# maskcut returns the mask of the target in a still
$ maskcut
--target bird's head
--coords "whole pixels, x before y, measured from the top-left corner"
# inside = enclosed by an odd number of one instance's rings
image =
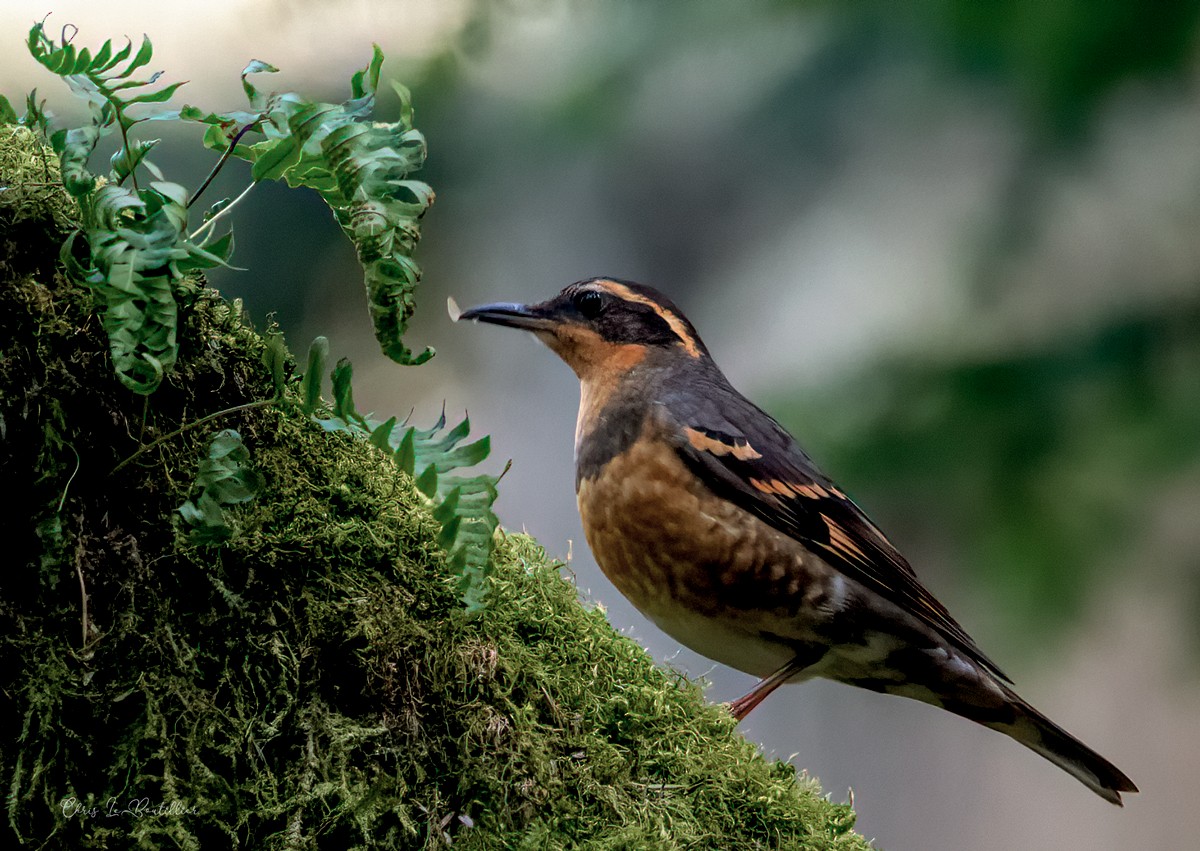
[[[458,317],[531,331],[568,364],[582,381],[587,382],[625,372],[648,359],[681,358],[705,359],[709,354],[691,324],[669,299],[651,287],[609,278],[595,278],[570,284],[552,299],[536,304],[496,303],[478,306],[464,312]]]

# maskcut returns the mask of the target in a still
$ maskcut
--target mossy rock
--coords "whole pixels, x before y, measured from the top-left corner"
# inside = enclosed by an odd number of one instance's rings
[[[45,185],[58,169],[24,129],[0,130],[0,482],[5,489],[6,569],[0,572],[0,770],[8,791],[4,842],[51,848],[771,848],[862,849],[851,808],[823,799],[816,785],[739,737],[726,710],[706,704],[698,687],[656,666],[638,645],[613,631],[601,610],[580,605],[576,589],[530,537],[502,534],[489,606],[480,615],[465,614],[436,542],[438,526],[409,480],[367,442],[324,431],[303,415],[272,406],[239,412],[179,434],[115,471],[138,447],[215,411],[272,396],[272,380],[261,360],[264,342],[232,305],[198,283],[181,293],[180,360],[159,391],[145,400],[117,382],[90,295],[57,274],[57,257],[72,210],[67,198]],[[219,546],[194,546],[175,511],[190,496],[197,465],[215,430],[237,428],[266,484],[254,500],[232,511],[237,534]]]

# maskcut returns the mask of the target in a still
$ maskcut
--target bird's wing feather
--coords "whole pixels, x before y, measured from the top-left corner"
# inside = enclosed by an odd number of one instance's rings
[[[981,650],[941,603],[922,585],[909,563],[858,506],[823,475],[783,427],[735,391],[733,405],[727,393],[714,394],[723,401],[719,408],[707,394],[689,393],[667,398],[661,407],[676,450],[687,465],[719,495],[734,502],[773,527],[803,543],[836,569],[919,618],[968,656],[1005,681],[1009,679]]]

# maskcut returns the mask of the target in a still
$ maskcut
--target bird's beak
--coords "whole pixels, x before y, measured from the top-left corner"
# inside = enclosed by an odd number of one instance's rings
[[[462,312],[457,318],[461,320],[472,320],[533,331],[549,330],[555,323],[553,319],[543,313],[537,305],[527,305],[515,303],[493,303],[474,307]]]

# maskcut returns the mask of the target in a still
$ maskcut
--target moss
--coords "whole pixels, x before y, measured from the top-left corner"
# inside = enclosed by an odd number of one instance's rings
[[[492,604],[478,617],[464,614],[436,543],[437,526],[409,482],[375,449],[274,407],[247,410],[181,434],[112,473],[139,446],[214,411],[271,396],[271,380],[260,360],[264,343],[231,305],[197,283],[183,294],[181,355],[175,371],[148,402],[117,383],[89,296],[54,273],[69,204],[44,189],[0,192],[0,479],[6,490],[7,570],[0,572],[0,772],[8,786],[4,834],[38,847],[463,848],[865,848],[849,806],[832,804],[788,765],[767,760],[737,734],[727,711],[706,704],[697,686],[655,666],[639,646],[614,632],[600,609],[579,605],[576,589],[531,538],[507,534],[499,544]],[[267,486],[233,514],[239,533],[220,548],[191,547],[177,517],[209,437],[226,426],[239,429]],[[27,134],[1,129],[0,184],[43,180],[41,153]]]

